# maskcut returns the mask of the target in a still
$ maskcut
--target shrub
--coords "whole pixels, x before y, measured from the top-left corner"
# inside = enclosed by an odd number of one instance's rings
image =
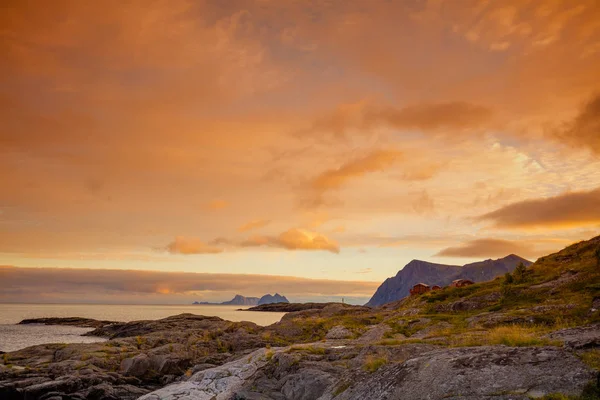
[[[265,358],[268,362],[269,361],[273,358],[274,354],[275,353],[271,350],[267,350],[265,354]]]
[[[583,362],[591,368],[600,371],[600,350],[598,349],[593,349],[580,353],[579,356]]]
[[[386,357],[377,357],[373,356],[369,355],[371,356],[367,356],[363,365],[363,369],[368,372],[372,372],[371,373],[375,372],[384,365],[387,364],[388,361]]]
[[[508,271],[504,276],[504,284],[507,285],[512,284],[514,281],[513,277]]]
[[[136,336],[135,341],[136,339],[136,345],[138,349],[141,349],[142,346],[145,342],[145,338],[144,338],[140,336]]]
[[[526,280],[526,276],[527,270],[524,264],[522,262],[517,265],[514,271],[514,281],[518,283],[522,283]]]
[[[536,333],[535,328],[524,327],[517,325],[513,325],[509,326],[503,326],[494,328],[489,332],[487,340],[488,340],[489,344],[502,344],[513,347],[532,346],[538,346],[552,344],[549,340],[540,338]]]
[[[333,394],[335,395],[333,396],[337,396],[345,391],[351,386],[351,382],[347,381],[340,383],[336,388]]]

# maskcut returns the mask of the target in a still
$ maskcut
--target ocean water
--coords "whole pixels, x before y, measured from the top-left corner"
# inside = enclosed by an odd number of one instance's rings
[[[199,315],[216,316],[231,321],[250,321],[263,326],[269,325],[280,320],[285,313],[236,311],[240,309],[249,307],[237,306],[205,305],[111,305],[89,304],[0,304],[0,351],[12,351],[38,344],[55,343],[85,343],[102,341],[102,338],[80,336],[93,329],[64,326],[15,325],[25,319],[51,317],[80,317],[125,322],[137,320],[155,320],[183,313],[190,313]]]

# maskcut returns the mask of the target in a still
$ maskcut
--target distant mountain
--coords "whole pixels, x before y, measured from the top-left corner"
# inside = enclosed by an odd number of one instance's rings
[[[259,304],[259,298],[257,297],[247,297],[237,294],[232,300],[225,302],[224,302],[220,304],[227,305],[249,305],[254,306]]]
[[[414,260],[409,263],[393,277],[386,279],[377,290],[366,306],[373,307],[401,299],[409,295],[409,290],[416,284],[422,282],[431,286],[435,285],[446,286],[456,279],[469,279],[475,282],[487,281],[507,272],[512,272],[521,261],[528,267],[532,262],[513,254],[506,257],[495,260],[490,259],[461,266],[453,265],[436,264],[418,260]]]
[[[261,297],[258,301],[258,305],[268,304],[279,303],[289,303],[288,299],[284,296],[282,296],[277,293],[276,292],[274,296],[267,294]]]
[[[193,302],[194,305],[242,305],[255,306],[259,304],[259,297],[247,297],[237,294],[232,300],[219,303],[205,302]]]

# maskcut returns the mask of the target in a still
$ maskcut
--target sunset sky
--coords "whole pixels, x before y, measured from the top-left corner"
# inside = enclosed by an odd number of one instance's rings
[[[230,299],[234,294],[255,295],[278,291],[293,300],[347,299],[363,304],[381,282],[414,258],[457,265],[513,253],[532,259],[600,233],[600,3],[596,0],[404,0],[90,1],[16,1],[0,3],[0,266],[0,301],[182,302]]]

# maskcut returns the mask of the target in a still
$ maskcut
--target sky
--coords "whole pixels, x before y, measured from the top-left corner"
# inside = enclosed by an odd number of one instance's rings
[[[121,2],[6,0],[0,4],[0,279],[0,301],[177,303],[227,300],[237,293],[254,296],[277,291],[296,301],[345,299],[364,303],[384,279],[393,275],[413,258],[456,265],[515,253],[531,260],[600,233],[600,4],[595,0],[432,0],[376,1],[244,0],[218,1],[152,0]]]

